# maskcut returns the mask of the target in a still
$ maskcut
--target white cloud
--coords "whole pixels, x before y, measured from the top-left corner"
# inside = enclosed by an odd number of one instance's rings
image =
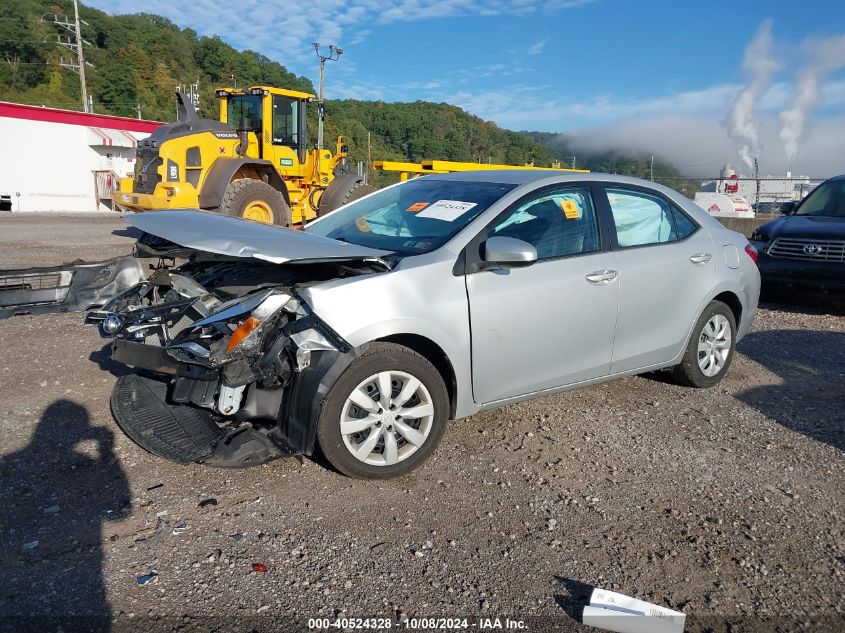
[[[661,116],[629,120],[605,127],[577,130],[565,135],[577,150],[617,150],[638,153],[645,156],[652,154],[673,164],[688,176],[709,177],[717,174],[720,166],[727,161],[742,170],[734,145],[717,118],[670,116]],[[818,118],[800,152],[791,165],[793,173],[817,177],[826,177],[845,172],[841,149],[845,144],[845,116]],[[760,159],[760,173],[783,176],[788,167],[779,136],[779,122],[776,115],[768,115],[759,119]]]
[[[527,55],[538,55],[543,52],[546,44],[546,40],[542,40],[535,43],[530,46],[527,51]]]
[[[541,12],[547,13],[586,6],[599,0],[320,0],[316,2],[293,3],[287,0],[240,0],[234,4],[228,0],[195,0],[182,7],[170,0],[147,0],[141,8],[135,0],[86,0],[87,4],[112,14],[146,12],[165,16],[183,28],[190,27],[202,35],[220,35],[222,39],[236,48],[256,50],[300,73],[309,72],[314,62],[311,42],[333,43],[343,47],[361,45],[372,32],[374,26],[467,16],[481,17],[503,15],[525,16]]]

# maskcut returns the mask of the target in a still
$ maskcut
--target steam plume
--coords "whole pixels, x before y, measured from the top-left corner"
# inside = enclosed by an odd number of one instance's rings
[[[786,152],[788,164],[792,163],[806,134],[807,124],[821,98],[821,89],[826,76],[845,65],[845,35],[805,40],[804,46],[810,61],[798,74],[795,97],[792,107],[782,112],[780,116],[782,127],[779,135]]]
[[[737,152],[749,169],[753,169],[753,158],[759,154],[760,150],[759,136],[754,118],[754,108],[770,84],[772,75],[781,66],[771,57],[772,41],[772,19],[767,19],[762,22],[753,38],[746,47],[742,67],[749,77],[749,81],[737,96],[725,123],[729,135],[737,145]]]

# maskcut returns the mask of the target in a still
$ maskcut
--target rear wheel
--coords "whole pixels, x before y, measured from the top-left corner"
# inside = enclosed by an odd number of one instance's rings
[[[228,186],[225,192],[218,211],[229,216],[242,218],[269,224],[291,226],[291,211],[282,193],[263,181],[247,178],[232,181]]]
[[[322,451],[331,464],[346,475],[362,478],[389,478],[402,475],[418,467],[433,453],[445,429],[448,412],[448,395],[442,378],[435,368],[419,354],[396,344],[377,343],[348,367],[328,393],[318,421],[317,436]]]
[[[712,386],[721,381],[730,366],[734,354],[736,339],[736,326],[734,314],[727,305],[719,301],[712,301],[705,309],[697,321],[682,361],[673,371],[676,381],[685,385],[700,388]]]

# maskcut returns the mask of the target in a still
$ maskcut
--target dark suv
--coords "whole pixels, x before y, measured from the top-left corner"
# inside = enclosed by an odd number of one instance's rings
[[[825,294],[838,301],[845,301],[845,175],[840,175],[822,183],[801,202],[784,216],[758,227],[751,236],[751,241],[759,252],[759,266],[765,295],[775,298],[798,294]]]

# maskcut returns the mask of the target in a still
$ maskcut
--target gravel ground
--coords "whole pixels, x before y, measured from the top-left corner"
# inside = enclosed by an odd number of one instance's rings
[[[686,612],[688,631],[845,631],[845,316],[823,310],[762,308],[725,381],[709,391],[676,387],[661,373],[621,380],[486,412],[452,424],[435,456],[421,469],[399,481],[369,482],[346,479],[318,460],[280,461],[248,470],[221,470],[170,463],[145,453],[122,434],[112,420],[107,403],[119,366],[111,363],[96,332],[82,327],[80,314],[21,316],[0,322],[0,557],[0,630],[50,629],[60,617],[64,630],[308,630],[308,617],[389,618],[395,623],[408,617],[467,617],[469,629],[482,628],[483,618],[520,619],[528,630],[589,630],[576,622],[591,586],[601,586]],[[125,250],[126,239],[107,234],[122,225],[117,218],[52,218],[0,218],[0,254],[3,267],[116,255]],[[155,581],[140,587],[136,579],[155,570]]]

